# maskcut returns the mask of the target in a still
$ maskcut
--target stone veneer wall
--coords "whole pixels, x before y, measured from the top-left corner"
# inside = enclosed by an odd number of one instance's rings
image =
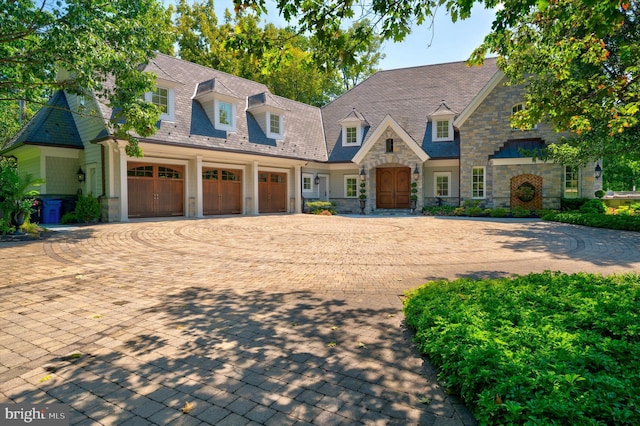
[[[388,128],[369,151],[360,167],[364,166],[367,174],[366,182],[367,198],[367,206],[366,211],[369,212],[376,208],[376,176],[375,172],[377,167],[391,167],[398,166],[409,167],[413,173],[417,163],[421,175],[417,187],[418,193],[417,210],[421,209],[423,205],[423,193],[424,171],[421,160],[417,156],[415,152],[392,130]],[[386,139],[390,138],[394,139],[394,153],[386,153]]]
[[[540,163],[503,166],[494,166],[488,157],[499,150],[507,140],[518,139],[541,138],[548,143],[557,141],[560,137],[549,125],[539,124],[535,130],[523,131],[511,129],[509,121],[513,106],[523,101],[522,87],[518,86],[506,86],[500,83],[485,99],[460,128],[461,142],[461,183],[461,202],[472,199],[472,167],[485,167],[485,199],[481,201],[488,207],[507,207],[510,202],[510,191],[509,182],[512,177],[522,174],[531,174],[543,176],[544,185],[543,192],[543,206],[548,207],[558,205],[562,182],[561,165]]]
[[[100,197],[99,199],[101,206],[101,222],[118,222],[121,220],[119,198],[117,197]]]

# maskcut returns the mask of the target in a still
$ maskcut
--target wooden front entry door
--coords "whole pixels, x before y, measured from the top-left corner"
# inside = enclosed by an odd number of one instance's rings
[[[138,163],[129,163],[127,171],[128,181],[128,217],[155,217],[178,216],[184,215],[184,166]]]
[[[378,168],[376,171],[376,207],[382,209],[391,209],[410,208],[410,187],[411,171],[409,167],[394,167],[390,168]]]
[[[203,215],[230,214],[238,214],[242,213],[242,171],[203,167],[202,174],[203,200]]]
[[[286,206],[287,186],[286,173],[270,172],[259,172],[258,177],[259,203],[259,213],[268,213],[285,212],[287,211]]]

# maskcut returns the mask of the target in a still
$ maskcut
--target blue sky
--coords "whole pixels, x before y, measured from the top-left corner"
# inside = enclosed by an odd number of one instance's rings
[[[380,68],[387,70],[415,66],[466,60],[474,49],[481,43],[485,35],[489,33],[495,12],[477,5],[473,8],[470,19],[463,21],[459,21],[454,24],[444,10],[437,11],[433,29],[426,26],[415,27],[410,35],[401,43],[386,42],[383,46],[383,51],[387,57],[380,63]],[[268,10],[268,15],[263,17],[263,21],[271,22],[279,26],[285,26],[286,22],[278,14],[273,1],[267,0]],[[215,4],[217,17],[222,19],[225,9],[233,10],[233,0],[216,0]],[[165,4],[176,4],[179,0],[164,0]]]

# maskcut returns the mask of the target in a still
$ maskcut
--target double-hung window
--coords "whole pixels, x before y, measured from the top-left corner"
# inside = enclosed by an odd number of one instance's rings
[[[577,167],[565,166],[564,181],[564,185],[563,198],[579,198],[579,171]]]
[[[449,137],[449,121],[447,120],[438,120],[440,121],[436,121],[436,138],[439,139],[448,139]]]
[[[451,172],[435,172],[434,175],[434,193],[436,197],[450,197]]]
[[[312,184],[313,180],[313,175],[311,174],[304,173],[302,176],[302,191],[305,193],[309,193],[313,192],[313,188]]]
[[[357,144],[357,128],[355,127],[348,127],[345,129],[346,137],[346,144],[349,145],[353,145]]]
[[[472,198],[485,198],[486,194],[485,193],[485,167],[472,167]]]
[[[236,131],[236,109],[235,104],[228,102],[216,99],[214,103],[215,113],[215,125],[216,129],[224,130],[229,131]]]
[[[174,94],[173,89],[164,87],[157,86],[152,92],[148,92],[145,96],[145,100],[152,103],[160,108],[161,112],[160,119],[163,120],[174,121]]]
[[[347,175],[344,179],[344,189],[346,198],[356,198],[358,194],[357,195],[358,185],[358,175]]]
[[[281,115],[271,112],[267,112],[267,124],[268,128],[267,133],[267,137],[275,139],[283,139],[283,118]]]

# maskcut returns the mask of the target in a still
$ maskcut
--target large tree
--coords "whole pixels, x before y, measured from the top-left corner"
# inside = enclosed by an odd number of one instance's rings
[[[115,133],[129,139],[128,154],[140,155],[136,139],[130,136],[131,131],[143,136],[153,134],[159,115],[158,108],[143,101],[143,94],[153,88],[153,77],[141,71],[140,67],[157,51],[171,52],[173,43],[171,35],[171,14],[156,0],[14,0],[0,2],[0,102],[25,101],[31,104],[41,104],[52,92],[61,89],[80,94],[90,91],[117,112],[110,122]],[[59,70],[65,70],[70,77],[64,80],[56,78]]]
[[[640,157],[640,84],[639,75],[640,53],[639,4],[633,0],[598,1],[588,0],[375,0],[368,1],[338,0],[315,2],[304,0],[276,0],[277,6],[285,18],[295,22],[300,31],[308,31],[330,51],[342,49],[354,40],[368,40],[376,33],[386,40],[401,41],[413,28],[432,19],[437,8],[445,8],[453,20],[468,18],[475,2],[497,10],[492,30],[470,59],[470,63],[480,63],[487,53],[500,55],[499,65],[511,82],[525,84],[527,107],[516,119],[516,124],[526,128],[539,121],[548,121],[558,129],[569,132],[567,143],[550,150],[551,156],[564,162],[577,164],[593,159],[622,152]],[[345,20],[370,20],[373,31],[358,31],[347,38],[340,25]],[[265,0],[235,0],[236,10],[251,8],[266,12]]]
[[[181,0],[176,9],[176,26],[179,54],[181,58],[265,84],[276,94],[310,104],[320,106],[376,71],[378,63],[384,57],[380,50],[380,38],[373,37],[364,42],[352,42],[348,50],[357,53],[356,61],[343,61],[345,49],[327,51],[324,45],[290,27],[279,28],[270,23],[263,23],[258,15],[241,9],[233,16],[226,10],[221,22],[216,15],[213,0],[201,3]],[[362,23],[355,23],[354,27],[344,30],[344,34],[352,34],[356,31],[361,31]]]

